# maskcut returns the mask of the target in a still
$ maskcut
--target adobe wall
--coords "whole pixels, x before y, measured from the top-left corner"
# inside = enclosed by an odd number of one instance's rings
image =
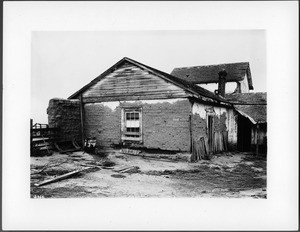
[[[49,101],[49,105],[47,109],[49,127],[60,127],[59,136],[61,141],[66,140],[72,140],[75,138],[77,142],[81,142],[81,129],[80,108],[80,104],[79,100],[71,100],[54,98]]]
[[[144,117],[143,121],[144,131],[144,136],[145,146],[148,147],[159,148],[167,150],[173,150],[190,151],[191,147],[190,130],[190,121],[191,105],[189,100],[185,99],[172,102],[171,103],[166,101],[161,103],[151,104],[145,104],[143,109]]]
[[[191,112],[191,105],[188,99],[181,98],[180,99],[156,100],[124,101],[120,101],[96,103],[89,103],[85,104],[85,132],[86,136],[96,137],[98,146],[109,146],[116,145],[121,143],[121,122],[122,108],[131,107],[133,106],[142,108],[142,126],[143,146],[146,148],[152,148],[166,150],[190,151],[190,131],[189,116]]]
[[[84,105],[84,133],[86,137],[96,137],[97,146],[108,147],[114,145],[120,144],[121,135],[120,130],[121,132],[121,109],[119,105],[114,107],[113,109],[104,103],[89,103]]]

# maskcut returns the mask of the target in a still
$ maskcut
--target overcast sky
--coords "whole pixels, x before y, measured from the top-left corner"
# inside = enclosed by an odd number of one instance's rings
[[[178,67],[240,62],[249,62],[253,80],[254,92],[266,92],[266,53],[265,30],[251,30],[245,31],[237,30],[235,31],[170,31],[102,32],[32,32],[32,70],[31,93],[32,98],[31,107],[31,116],[35,122],[47,123],[47,116],[46,109],[51,98],[67,98],[75,92],[125,56],[170,74],[173,68]]]

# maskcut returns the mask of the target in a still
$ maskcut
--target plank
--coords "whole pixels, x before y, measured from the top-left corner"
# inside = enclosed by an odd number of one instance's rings
[[[135,100],[149,100],[160,99],[164,99],[181,98],[188,97],[189,95],[185,93],[186,94],[172,94],[168,95],[164,94],[142,95],[143,94],[139,95],[133,96],[135,95],[127,96],[109,96],[91,97],[85,97],[83,100],[84,103],[90,103],[103,102],[116,101]]]
[[[208,139],[208,137],[206,137],[204,138],[205,142],[206,152],[208,156],[210,153]]]
[[[132,166],[124,165],[122,165],[113,169],[114,171],[119,172]]]
[[[119,173],[123,173],[128,171],[131,170],[135,169],[135,167],[130,167],[121,171],[119,171]]]
[[[38,187],[41,186],[55,182],[62,180],[78,173],[85,170],[90,169],[90,167],[87,168],[79,170],[77,170],[61,175],[52,179],[43,181],[39,183],[33,184]]]
[[[137,95],[143,95],[148,94],[146,95],[161,94],[167,94],[165,95],[172,94],[182,94],[185,92],[182,90],[173,90],[164,88],[160,89],[137,88],[133,89],[119,88],[113,88],[112,90],[108,91],[104,91],[101,89],[94,92],[92,92],[86,93],[84,97],[90,97],[94,96],[98,97],[103,96],[112,97],[116,95],[119,96],[131,96],[132,94]]]
[[[84,110],[83,97],[81,92],[80,97],[80,124],[81,134],[81,138],[82,146],[84,146],[84,140],[85,136],[84,133]],[[78,149],[79,149],[76,145],[75,147]],[[73,140],[73,145],[75,145],[74,142]]]
[[[147,159],[155,160],[159,161],[168,162],[178,163],[178,162],[174,160],[170,160],[161,158],[149,157],[145,156],[141,156],[142,158]]]

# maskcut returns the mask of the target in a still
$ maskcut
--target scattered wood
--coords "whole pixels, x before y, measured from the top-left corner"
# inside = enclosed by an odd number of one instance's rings
[[[134,169],[137,167],[132,167],[134,166],[127,168],[121,171],[119,171],[119,173],[123,173]]]
[[[95,168],[97,168],[101,169],[102,167],[97,165],[83,164],[81,164],[81,166]]]
[[[176,162],[178,161],[166,159],[153,157],[149,156],[142,156],[142,158],[154,160],[168,162],[178,163]]]
[[[221,134],[223,135],[224,149],[226,151],[228,151],[228,132],[226,131]]]
[[[81,148],[78,144],[74,138],[72,142],[72,143],[75,148],[80,150]]]
[[[45,172],[46,169],[56,167],[68,162],[68,160],[64,160],[64,161],[52,163],[50,162],[43,166],[42,167],[41,169],[37,171],[32,173],[33,174],[38,174],[44,172]]]
[[[74,147],[75,145],[74,146],[74,141],[73,139],[72,146],[73,148],[65,150],[64,150],[59,146],[57,142],[54,143],[55,148],[60,152],[58,153],[64,154],[77,151],[80,151],[81,150],[80,146],[78,149],[78,147]],[[71,143],[71,142],[72,141],[68,142]]]
[[[205,143],[205,138],[203,137],[201,137],[196,140],[195,138],[193,141],[192,152],[191,161],[193,162],[204,159],[207,154],[207,149]]]
[[[120,152],[124,154],[128,154],[137,155],[141,153],[141,151],[140,150],[136,150],[130,149],[126,148],[128,149],[121,149],[121,151]]]
[[[204,141],[206,150],[206,154],[209,155],[210,153],[208,139],[208,137],[204,137]]]
[[[106,195],[104,196],[109,196],[110,193],[106,192],[103,192],[97,191],[97,194]]]
[[[114,167],[108,167],[102,166],[103,169],[114,169]]]
[[[132,166],[128,166],[122,165],[122,166],[114,168],[114,171],[119,172],[126,169],[131,167]]]
[[[119,174],[112,174],[111,177],[118,178],[125,178],[126,176]]]
[[[34,185],[38,187],[40,186],[48,184],[62,180],[72,176],[76,174],[85,170],[90,169],[90,167],[82,169],[81,170],[77,170],[61,175],[52,179],[43,181],[39,183],[37,183]]]

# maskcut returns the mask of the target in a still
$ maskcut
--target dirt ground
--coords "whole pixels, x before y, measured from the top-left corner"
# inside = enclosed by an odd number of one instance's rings
[[[102,197],[212,197],[235,198],[267,198],[266,185],[266,157],[257,157],[250,153],[233,153],[229,152],[215,155],[209,160],[203,160],[196,163],[187,162],[189,154],[175,154],[171,155],[159,154],[148,154],[144,152],[138,155],[123,154],[118,150],[112,150],[104,154],[96,156],[85,153],[81,151],[70,154],[64,154],[54,153],[53,155],[44,157],[31,157],[31,198],[69,198]],[[38,187],[34,184],[40,183],[45,180],[51,179],[57,176],[83,168],[90,168],[81,172],[66,179]],[[161,157],[155,160],[154,157]],[[127,170],[123,168],[132,168]]]

